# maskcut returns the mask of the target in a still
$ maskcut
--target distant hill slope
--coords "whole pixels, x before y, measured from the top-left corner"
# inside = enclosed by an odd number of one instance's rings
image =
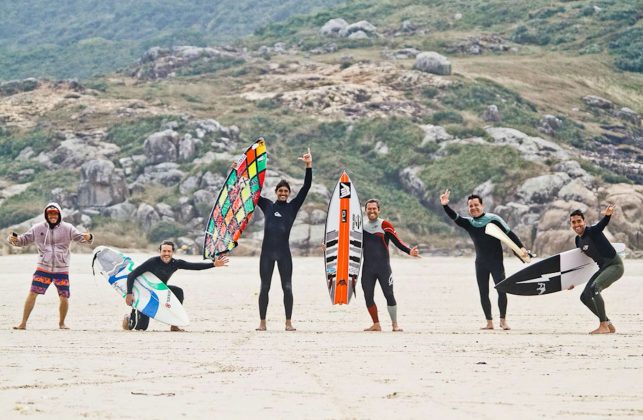
[[[138,59],[145,50],[153,46],[192,45],[202,46],[213,43],[229,42],[249,34],[260,26],[284,20],[293,14],[306,14],[320,7],[334,6],[342,0],[178,0],[170,1],[148,0],[88,1],[81,0],[55,1],[36,0],[18,1],[2,0],[0,6],[0,79],[9,80],[29,77],[70,78],[83,79],[100,74],[109,73]]]

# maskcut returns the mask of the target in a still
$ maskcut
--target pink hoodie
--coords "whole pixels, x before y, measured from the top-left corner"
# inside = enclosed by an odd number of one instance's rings
[[[34,242],[38,248],[39,257],[37,268],[48,272],[57,273],[68,273],[70,261],[70,246],[72,241],[77,242],[86,243],[80,231],[71,224],[62,221],[62,214],[61,207],[56,203],[49,203],[45,208],[45,221],[32,226],[26,233],[17,237],[17,246],[26,246]],[[60,214],[60,219],[58,224],[51,228],[46,218],[46,209],[51,207],[57,208]],[[93,242],[93,237],[89,242]]]

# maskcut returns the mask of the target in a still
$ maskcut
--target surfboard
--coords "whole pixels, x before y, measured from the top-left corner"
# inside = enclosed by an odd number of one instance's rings
[[[189,325],[189,317],[179,300],[163,282],[151,273],[147,272],[135,279],[133,290],[134,302],[131,307],[160,322],[181,327]],[[99,271],[112,287],[124,298],[127,292],[127,277],[137,265],[132,258],[114,249],[104,246],[99,246],[94,251],[92,261],[92,270],[97,261],[100,267]]]
[[[598,269],[598,265],[589,257],[576,248],[547,258],[532,264],[505,279],[495,286],[497,290],[511,294],[528,296],[541,295],[567,290],[572,286],[576,286],[586,283]],[[619,254],[624,252],[626,246],[622,243],[611,244]]]
[[[515,254],[519,259],[525,263],[530,263],[531,258],[528,254],[524,259],[521,255],[521,248],[508,237],[507,235],[500,227],[493,223],[488,223],[485,228],[485,233],[499,240],[510,248]]]
[[[357,193],[345,170],[341,175],[332,194],[329,204],[325,228],[325,271],[328,290],[332,304],[348,304],[355,293],[355,289],[361,266],[363,237],[362,228],[362,213]]]
[[[238,240],[245,229],[256,208],[264,182],[267,160],[267,155],[264,137],[259,137],[237,160],[235,168],[230,171],[216,200],[207,223],[204,242],[204,259],[214,259],[219,255],[232,251],[237,245]]]

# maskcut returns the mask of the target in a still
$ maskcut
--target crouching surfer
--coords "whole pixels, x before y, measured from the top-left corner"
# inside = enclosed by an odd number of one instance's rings
[[[215,267],[221,267],[226,266],[229,260],[226,256],[222,256],[210,262],[195,263],[173,258],[175,248],[175,244],[170,241],[163,241],[159,247],[159,256],[150,258],[138,266],[128,275],[127,284],[127,293],[125,297],[125,301],[128,306],[132,306],[134,300],[133,293],[133,287],[136,278],[147,272],[150,272],[160,279],[166,286],[173,273],[180,269],[189,270],[203,270]],[[128,330],[147,330],[149,323],[149,317],[132,308],[131,314],[124,316],[122,328]],[[168,285],[168,287],[182,304],[184,299],[184,294],[182,289],[176,286]],[[174,324],[170,329],[172,331],[185,331]]]
[[[486,320],[486,325],[480,329],[490,330],[494,328],[489,295],[489,274],[496,285],[505,278],[505,273],[503,261],[503,251],[499,240],[485,233],[486,224],[493,223],[502,229],[513,242],[521,248],[522,256],[526,257],[529,253],[520,240],[510,228],[504,220],[497,215],[490,213],[485,213],[482,198],[477,195],[470,195],[467,200],[467,204],[470,217],[462,217],[448,206],[450,192],[448,188],[440,197],[440,202],[447,215],[460,227],[466,230],[473,242],[476,254],[475,264],[476,276],[480,297],[481,304]],[[500,314],[500,327],[504,330],[510,329],[506,319],[507,301],[507,295],[503,292],[498,292],[498,303]]]
[[[387,302],[387,307],[392,323],[393,332],[404,331],[399,326],[397,320],[397,305],[393,290],[393,279],[388,248],[389,241],[393,242],[397,248],[414,257],[420,257],[417,247],[411,248],[399,238],[392,224],[388,221],[379,218],[380,212],[380,202],[375,199],[370,199],[365,204],[367,219],[363,226],[363,263],[361,279],[367,309],[372,319],[373,325],[364,331],[381,331],[377,308],[374,299],[375,286],[378,280]]]
[[[22,320],[14,329],[22,330],[26,329],[28,319],[35,305],[37,296],[45,293],[52,282],[55,286],[60,299],[59,312],[59,329],[69,329],[64,322],[68,311],[70,292],[69,281],[70,247],[72,242],[89,243],[93,242],[93,235],[87,232],[81,233],[76,227],[62,220],[62,209],[57,203],[48,203],[44,210],[44,222],[36,224],[25,233],[21,235],[13,233],[8,238],[9,243],[14,246],[23,247],[35,243],[39,256],[35,272],[32,279],[31,288],[25,303]]]
[[[614,211],[615,205],[611,203],[604,212],[604,216],[596,225],[586,226],[584,214],[581,210],[575,210],[570,215],[570,226],[577,235],[575,239],[576,247],[598,264],[599,269],[589,280],[580,296],[581,301],[588,307],[591,312],[599,318],[599,327],[589,333],[596,334],[614,333],[616,330],[607,316],[601,292],[623,276],[624,270],[623,262],[603,232],[608,223]]]

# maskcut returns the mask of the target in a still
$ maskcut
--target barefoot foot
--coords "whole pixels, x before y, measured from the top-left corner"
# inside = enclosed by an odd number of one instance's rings
[[[266,331],[267,329],[266,321],[261,319],[259,327],[254,330],[256,331]]]
[[[616,332],[616,328],[614,326],[610,321],[608,325],[607,324],[610,333],[614,333]]]
[[[13,329],[16,330],[26,330],[26,324],[22,323],[17,326],[14,326]]]
[[[370,327],[363,330],[365,331],[381,331],[381,327],[379,323],[375,323],[377,324],[374,324]]]
[[[602,326],[600,326],[600,327],[590,332],[589,334],[609,334],[610,332],[609,328]]]
[[[501,319],[500,322],[500,327],[504,330],[509,330],[511,329],[506,321],[507,320]]]
[[[59,324],[59,329],[64,330],[69,330],[69,326],[68,328],[65,324]]]

